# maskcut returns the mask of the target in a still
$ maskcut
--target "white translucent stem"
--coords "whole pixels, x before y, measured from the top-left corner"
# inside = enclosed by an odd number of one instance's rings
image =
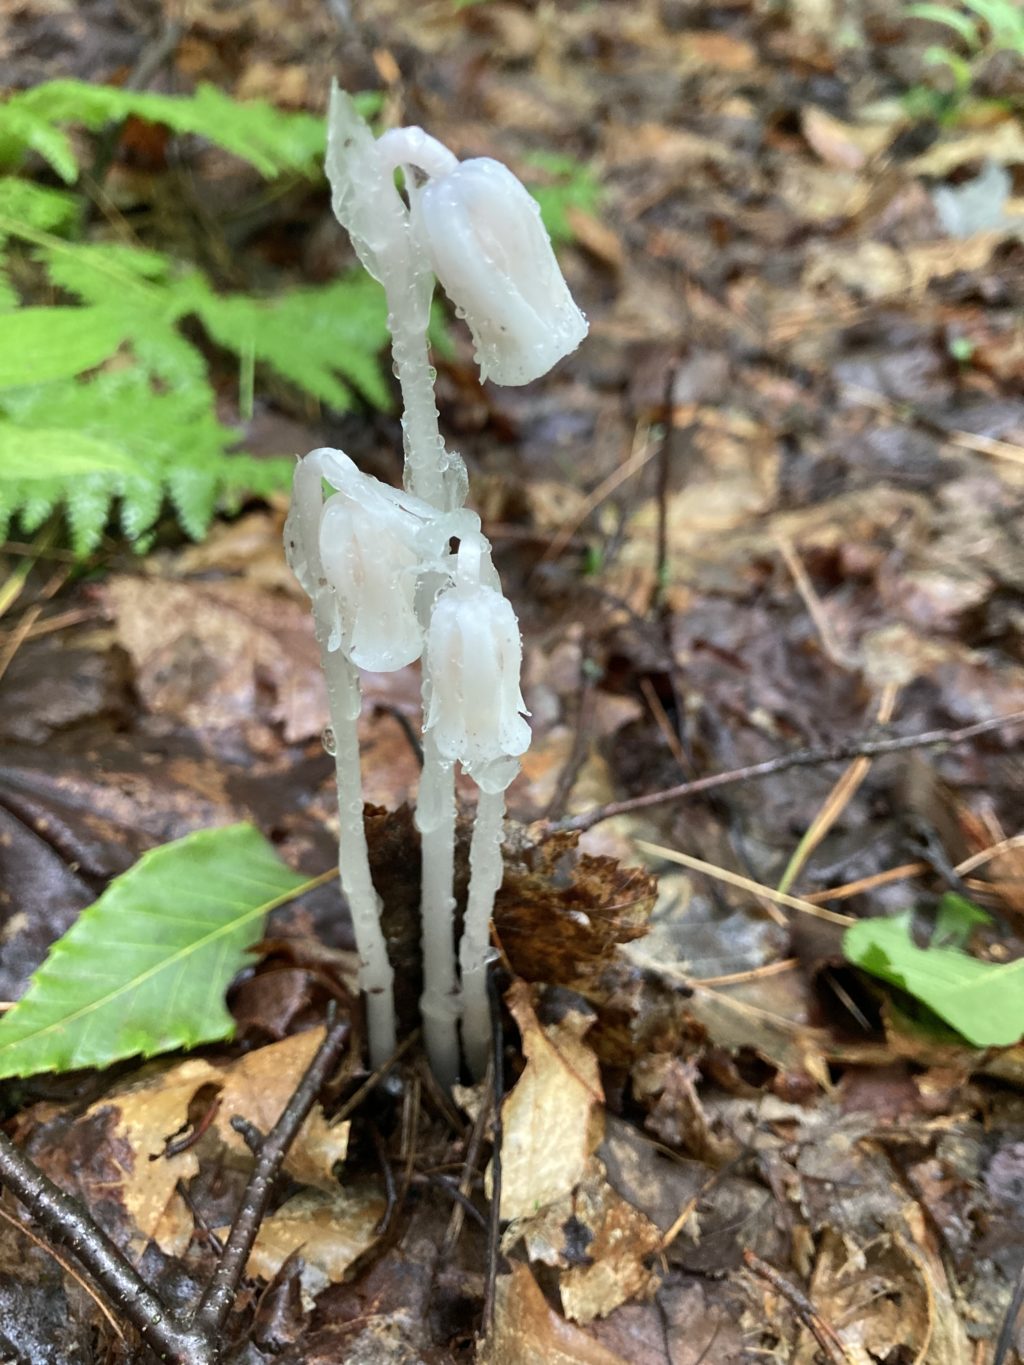
[[[392,970],[381,923],[381,901],[373,887],[364,826],[358,731],[360,696],[357,668],[338,650],[327,649],[334,625],[334,601],[325,579],[318,541],[322,501],[321,473],[331,452],[314,451],[297,465],[289,524],[290,560],[311,600],[327,688],[333,752],[335,757],[339,819],[339,859],[341,883],[349,904],[359,964],[359,984],[366,997],[368,1042],[371,1065],[375,1068],[387,1060],[395,1050],[396,1036]]]
[[[486,975],[490,944],[490,925],[495,897],[502,883],[503,871],[502,847],[505,806],[505,792],[481,792],[470,846],[470,880],[463,935],[460,947],[461,982],[463,999],[462,1038],[465,1055],[475,1079],[482,1077],[486,1069],[491,1043],[491,1017]]]
[[[443,761],[429,732],[424,736],[424,764],[417,803],[416,824],[421,834],[422,852],[421,908],[424,987],[421,1003],[425,1045],[433,1074],[445,1088],[455,1084],[459,1074],[459,1050],[457,1025],[460,1003],[457,987],[454,939],[454,901],[453,887],[456,808],[453,763]]]
[[[383,1065],[396,1049],[396,1032],[392,970],[381,922],[381,902],[372,882],[364,824],[358,731],[360,694],[357,670],[339,650],[322,649],[334,743],[339,817],[339,861],[341,882],[350,908],[359,963],[359,983],[366,1000],[367,1028],[370,1063],[373,1069]]]
[[[402,423],[406,489],[435,507],[447,509],[453,505],[453,499],[447,490],[444,475],[448,461],[440,432],[434,389],[435,372],[429,361],[426,321],[407,291],[388,289],[388,301],[394,369],[400,385],[403,407]]]

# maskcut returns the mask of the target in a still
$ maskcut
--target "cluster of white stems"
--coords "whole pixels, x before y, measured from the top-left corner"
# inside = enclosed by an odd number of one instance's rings
[[[481,375],[503,384],[523,384],[541,375],[582,340],[587,325],[568,292],[532,198],[507,168],[485,157],[460,163],[448,149],[416,127],[397,129],[375,138],[344,92],[333,90],[327,160],[335,211],[365,267],[386,289],[395,370],[402,392],[405,492],[363,474],[340,450],[314,449],[298,463],[286,533],[288,561],[311,600],[327,684],[338,791],[340,875],[353,918],[372,1065],[384,1063],[396,1046],[393,976],[368,860],[357,726],[361,706],[359,670],[392,671],[422,660],[424,763],[415,818],[422,839],[423,1029],[428,1056],[438,1081],[449,1087],[460,1075],[460,1044],[474,1076],[485,1069],[490,1035],[486,974],[493,902],[501,883],[505,792],[531,739],[520,688],[521,644],[516,616],[501,589],[477,515],[463,506],[468,483],[460,456],[448,451],[439,430],[426,331],[435,276],[472,331]],[[456,961],[454,875],[457,763],[477,782],[479,797],[470,850],[470,885]],[[406,202],[394,184],[398,169],[403,172]]]

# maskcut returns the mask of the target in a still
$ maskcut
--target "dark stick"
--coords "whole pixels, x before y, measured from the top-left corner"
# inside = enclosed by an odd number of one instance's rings
[[[320,1091],[334,1069],[349,1034],[349,1021],[345,1019],[332,1024],[298,1087],[273,1128],[261,1145],[254,1169],[226,1243],[224,1253],[193,1317],[193,1326],[213,1341],[217,1339],[230,1311],[240,1279],[272,1192],[281,1164]]]
[[[553,823],[549,832],[585,831],[614,816],[673,802],[736,783],[768,777],[795,767],[819,766],[826,763],[846,761],[858,757],[875,757],[893,753],[945,745],[959,745],[983,734],[1024,721],[1024,710],[956,729],[940,729],[907,736],[878,739],[864,737],[842,742],[829,747],[799,750],[743,768],[712,774],[659,791],[606,804],[590,812]]]
[[[136,1329],[141,1337],[160,1360],[173,1365],[213,1365],[205,1333],[182,1327],[104,1231],[92,1219],[76,1200],[65,1193],[16,1148],[7,1136],[0,1131],[0,1181],[14,1193],[54,1243],[67,1247],[102,1289],[108,1299]]]
[[[1012,1348],[1016,1326],[1024,1299],[1024,1266],[1022,1266],[998,1338],[992,1365],[1002,1365]]]
[[[673,393],[679,366],[679,356],[674,356],[666,371],[663,400],[663,433],[657,457],[657,486],[656,571],[653,605],[657,607],[663,604],[668,583],[669,565],[669,547],[668,502],[674,429],[673,416]]]
[[[270,1134],[258,1144],[256,1162],[217,1269],[189,1323],[183,1325],[139,1275],[126,1257],[79,1203],[62,1191],[0,1131],[0,1184],[7,1186],[29,1211],[53,1243],[66,1246],[97,1283],[113,1306],[121,1311],[159,1360],[169,1365],[215,1365],[221,1354],[220,1336],[282,1162],[321,1089],[332,1072],[349,1033],[348,1019],[329,1023],[327,1035]],[[243,1121],[239,1125],[254,1139],[254,1129]]]
[[[743,1261],[751,1271],[766,1281],[783,1297],[790,1303],[799,1318],[811,1333],[832,1365],[849,1365],[849,1357],[842,1342],[832,1327],[822,1316],[802,1291],[788,1280],[781,1273],[747,1248],[743,1253]]]

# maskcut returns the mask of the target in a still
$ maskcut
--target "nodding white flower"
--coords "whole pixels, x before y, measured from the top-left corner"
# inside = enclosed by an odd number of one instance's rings
[[[337,492],[325,502],[320,523],[319,543],[324,575],[333,591],[337,609],[337,627],[328,647],[339,647],[356,666],[378,672],[394,671],[418,659],[423,649],[423,631],[416,612],[416,592],[420,561],[414,541],[420,525],[394,501],[374,489],[374,496],[357,499],[345,492]]]
[[[588,331],[586,320],[572,298],[540,218],[539,206],[509,168],[488,157],[463,161],[447,173],[435,176],[411,195],[414,228],[446,293],[471,328],[482,377],[503,385],[521,385],[539,377],[577,347]]]
[[[429,699],[424,729],[431,733],[441,758],[447,762],[460,761],[484,791],[503,791],[519,769],[516,760],[529,746],[531,733],[524,716],[526,708],[520,691],[521,643],[518,623],[511,605],[499,590],[480,579],[490,577],[490,564],[481,564],[480,538],[468,537],[460,546],[454,584],[438,598],[431,617],[425,651]]]

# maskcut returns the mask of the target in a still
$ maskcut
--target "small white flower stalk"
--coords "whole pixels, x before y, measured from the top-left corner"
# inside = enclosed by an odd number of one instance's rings
[[[423,658],[424,760],[416,820],[421,836],[424,987],[421,1003],[426,1049],[437,1080],[450,1087],[460,1074],[459,1021],[463,1052],[475,1077],[483,1074],[489,1049],[490,1023],[486,984],[490,918],[501,879],[505,792],[531,739],[520,688],[521,642],[514,610],[503,595],[477,515],[463,508],[468,485],[462,459],[446,449],[440,433],[426,336],[435,274],[472,333],[482,377],[503,384],[523,384],[541,376],[582,341],[588,326],[568,291],[533,199],[507,168],[486,157],[460,163],[448,149],[416,127],[394,129],[376,140],[346,94],[333,88],[326,159],[335,211],[363,264],[386,289],[395,372],[402,392],[406,493],[366,476],[340,451],[316,449],[298,463],[286,533],[288,560],[312,603],[327,683],[338,786],[340,869],[354,924],[367,1016],[371,1064],[378,1067],[394,1050],[396,1037],[392,971],[371,876],[364,827],[357,724],[360,708],[358,668],[391,672]],[[480,793],[470,850],[470,885],[457,968],[453,884],[456,816],[455,763],[475,780]],[[395,170],[403,170],[406,201],[395,186]]]

